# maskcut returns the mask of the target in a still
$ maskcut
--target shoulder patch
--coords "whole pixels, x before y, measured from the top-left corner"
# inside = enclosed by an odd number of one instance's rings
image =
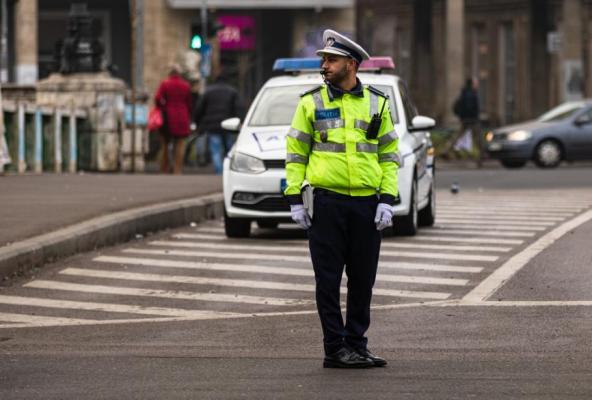
[[[301,94],[300,97],[303,97],[309,94],[312,94],[322,89],[322,85],[320,85],[318,86],[313,88]]]
[[[368,88],[368,90],[379,96],[386,98],[389,98],[389,96],[376,88],[370,85],[366,88]]]

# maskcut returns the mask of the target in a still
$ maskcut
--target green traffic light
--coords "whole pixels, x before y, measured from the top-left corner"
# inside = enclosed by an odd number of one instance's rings
[[[202,45],[202,39],[200,35],[194,35],[191,40],[190,48],[197,50],[201,49]]]

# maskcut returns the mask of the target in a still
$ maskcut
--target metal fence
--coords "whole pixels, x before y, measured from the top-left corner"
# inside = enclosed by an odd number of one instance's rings
[[[79,132],[86,123],[88,115],[86,110],[73,108],[69,109],[39,106],[35,103],[4,100],[2,105],[6,130],[5,134],[12,162],[8,169],[19,173],[32,172],[38,173],[47,172],[77,172],[79,160],[78,152],[80,136]]]

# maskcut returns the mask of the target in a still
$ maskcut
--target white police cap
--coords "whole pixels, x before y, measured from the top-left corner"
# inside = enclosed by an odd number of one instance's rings
[[[350,39],[339,33],[330,29],[326,29],[323,34],[323,41],[325,44],[324,48],[316,51],[317,56],[322,56],[325,54],[330,54],[349,57],[354,59],[359,63],[370,58],[369,54],[359,45]]]

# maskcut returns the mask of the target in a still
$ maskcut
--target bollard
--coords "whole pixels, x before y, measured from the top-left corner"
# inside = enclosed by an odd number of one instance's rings
[[[61,110],[56,108],[54,115],[54,172],[58,173],[62,172],[62,133],[61,135],[62,127]]]
[[[34,159],[34,171],[37,173],[42,173],[43,169],[43,156],[42,158],[43,150],[43,141],[42,132],[43,128],[42,123],[42,113],[40,108],[35,109],[35,136]]]
[[[75,173],[77,169],[77,143],[76,120],[76,114],[74,109],[70,109],[69,124],[69,173]]]
[[[18,156],[17,169],[18,173],[23,173],[26,171],[25,152],[25,108],[23,103],[19,103],[17,107],[17,118],[18,140]]]

